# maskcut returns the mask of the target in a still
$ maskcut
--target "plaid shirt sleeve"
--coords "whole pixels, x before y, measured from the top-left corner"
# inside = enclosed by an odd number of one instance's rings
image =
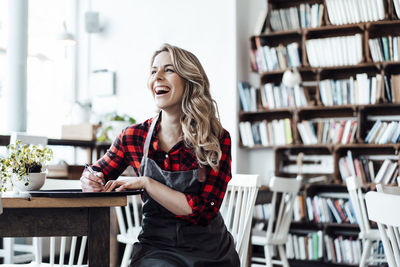
[[[116,139],[103,157],[98,160],[93,166],[94,170],[103,172],[107,180],[115,179],[119,177],[126,168],[131,165],[137,173],[139,172],[140,162],[143,155],[143,148],[144,139],[147,135],[150,120],[140,124],[133,125],[123,130],[121,134]]]
[[[94,170],[103,172],[105,176],[106,180],[117,179],[126,168],[127,168],[128,164],[124,158],[123,142],[124,130],[115,140],[104,156],[97,161],[93,166]]]
[[[186,193],[186,198],[192,210],[192,214],[185,216],[177,216],[194,224],[207,225],[216,216],[222,203],[228,183],[231,178],[231,139],[229,133],[225,130],[220,140],[220,144],[222,152],[218,170],[214,171],[211,167],[207,167],[207,178],[201,190],[200,194],[194,194]]]

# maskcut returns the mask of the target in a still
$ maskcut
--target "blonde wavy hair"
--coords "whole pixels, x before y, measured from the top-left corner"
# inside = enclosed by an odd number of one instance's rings
[[[182,103],[182,115],[180,119],[185,145],[192,148],[198,161],[203,167],[209,165],[213,170],[217,170],[222,153],[220,146],[219,138],[223,131],[223,129],[219,119],[219,115],[217,105],[214,99],[212,99],[209,89],[209,80],[200,62],[196,56],[190,52],[175,46],[168,44],[164,44],[160,49],[155,52],[151,60],[152,65],[156,56],[164,51],[169,53],[176,73],[185,81]]]

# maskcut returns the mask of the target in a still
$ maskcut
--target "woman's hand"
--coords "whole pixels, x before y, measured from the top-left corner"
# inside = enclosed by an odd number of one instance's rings
[[[140,177],[130,177],[128,178],[120,177],[116,180],[110,180],[107,184],[105,190],[106,192],[110,192],[114,190],[114,188],[116,192],[123,191],[129,189],[143,189],[145,188],[145,184],[148,177],[144,176]]]
[[[82,190],[84,192],[102,192],[104,189],[104,181],[105,183],[104,174],[101,172],[95,172],[96,175],[94,175],[87,170],[85,168],[85,170],[82,174],[81,178],[80,178]]]

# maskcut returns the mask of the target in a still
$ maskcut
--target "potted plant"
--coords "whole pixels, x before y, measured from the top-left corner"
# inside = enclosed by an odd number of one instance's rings
[[[11,184],[21,191],[38,190],[43,186],[46,176],[46,163],[50,161],[53,155],[52,149],[45,147],[44,148],[34,145],[22,144],[20,140],[14,144],[10,144],[7,148],[8,152],[6,157],[0,160],[0,178],[1,186],[0,191],[7,191],[7,184]]]
[[[108,113],[110,114],[106,114],[101,126],[100,130],[98,131],[97,140],[98,142],[113,141],[120,134],[122,130],[132,124],[136,123],[136,120],[130,116],[126,114],[120,115],[116,113]]]

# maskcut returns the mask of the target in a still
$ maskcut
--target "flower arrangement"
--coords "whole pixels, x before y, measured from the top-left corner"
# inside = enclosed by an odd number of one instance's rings
[[[0,159],[0,178],[1,184],[0,191],[6,191],[5,185],[7,181],[12,183],[12,176],[16,177],[20,181],[24,180],[26,186],[29,182],[28,173],[39,173],[45,171],[45,164],[52,159],[53,153],[51,149],[47,147],[42,148],[38,146],[34,145],[22,144],[21,141],[18,141],[14,144],[10,144],[7,148],[8,152],[6,157]]]

